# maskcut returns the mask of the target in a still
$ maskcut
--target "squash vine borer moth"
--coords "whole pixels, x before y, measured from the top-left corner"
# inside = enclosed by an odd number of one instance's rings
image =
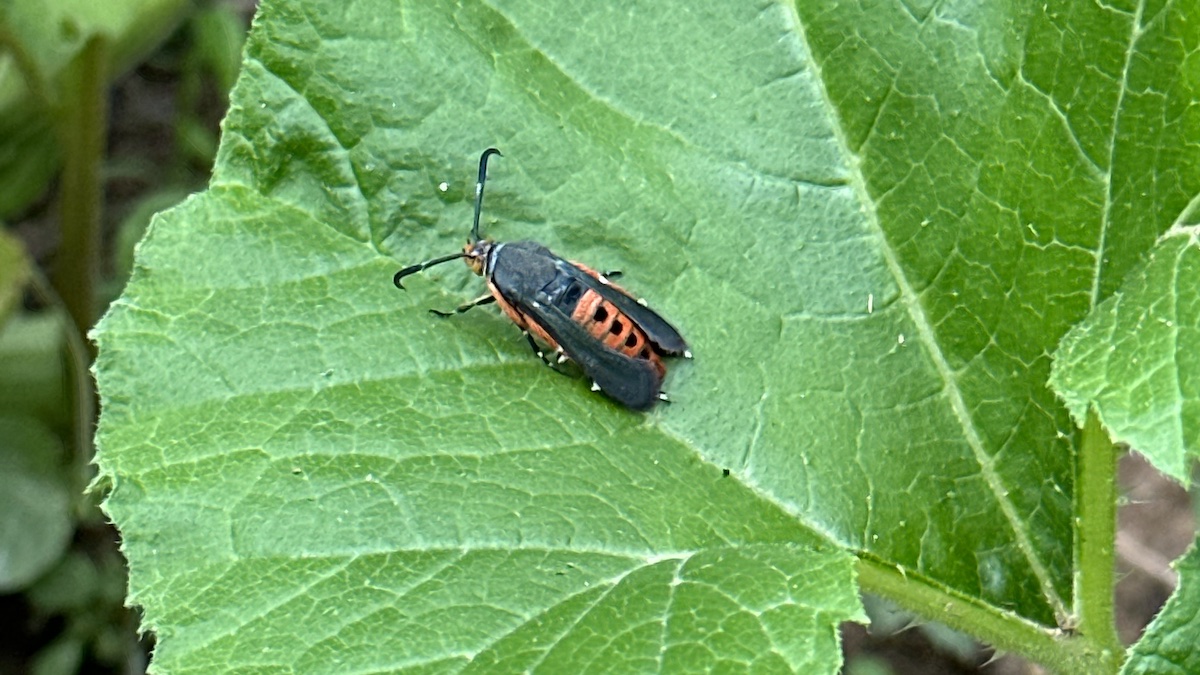
[[[394,275],[394,285],[404,290],[401,279],[436,265],[462,258],[473,272],[486,278],[489,293],[448,312],[429,310],[444,318],[494,301],[522,331],[535,353],[550,367],[568,360],[576,362],[593,382],[592,387],[633,410],[645,410],[667,397],[660,390],[666,371],[662,356],[692,356],[680,333],[658,314],[609,280],[618,273],[603,274],[579,263],[565,260],[534,241],[496,242],[478,236],[488,157],[501,154],[493,147],[481,153],[475,193],[474,220],[470,236],[462,251],[404,268]],[[539,345],[539,341],[553,351],[551,359]]]

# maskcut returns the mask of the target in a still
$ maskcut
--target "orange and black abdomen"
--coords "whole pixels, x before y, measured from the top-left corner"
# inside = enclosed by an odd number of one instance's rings
[[[579,299],[572,314],[572,320],[583,326],[593,337],[607,346],[632,358],[650,361],[661,377],[665,375],[665,366],[653,348],[644,332],[612,303],[600,296],[595,290],[586,289]],[[598,272],[578,263],[573,263],[581,270],[598,279],[602,278]],[[615,290],[624,293],[619,287],[609,284]]]
[[[594,290],[577,285],[575,293],[581,292],[570,318],[585,328],[592,337],[609,347],[629,357],[650,361],[661,378],[665,376],[666,368],[644,333],[631,319],[623,314],[610,302],[604,299]],[[542,327],[508,302],[493,283],[489,281],[489,289],[503,312],[520,328],[528,331],[552,349],[557,348],[558,344]],[[600,274],[585,266],[573,263],[583,271],[599,280]],[[621,288],[610,284],[616,291],[625,292]]]

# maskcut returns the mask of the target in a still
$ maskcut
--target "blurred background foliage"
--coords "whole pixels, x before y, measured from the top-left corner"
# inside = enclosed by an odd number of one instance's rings
[[[119,292],[132,266],[133,250],[153,215],[206,185],[228,96],[238,71],[242,44],[255,6],[250,0],[0,0],[0,224],[0,414],[0,673],[144,673],[153,638],[139,635],[136,615],[124,606],[126,571],[116,534],[98,508],[99,495],[85,490],[95,473],[90,465],[96,402],[89,369],[92,355],[86,332]]]

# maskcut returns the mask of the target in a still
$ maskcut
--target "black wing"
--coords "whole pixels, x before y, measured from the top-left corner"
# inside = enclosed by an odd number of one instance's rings
[[[646,335],[658,352],[668,355],[677,355],[686,353],[689,347],[677,330],[658,314],[644,305],[638,303],[636,299],[609,284],[603,283],[598,279],[579,270],[575,276],[590,288],[596,291],[601,297],[610,302],[620,311],[632,320]]]
[[[630,357],[608,347],[596,339],[560,309],[548,303],[536,300],[526,303],[516,303],[522,312],[547,332],[571,359],[575,361],[606,395],[634,410],[647,410],[659,400],[661,378],[657,370],[649,361]]]

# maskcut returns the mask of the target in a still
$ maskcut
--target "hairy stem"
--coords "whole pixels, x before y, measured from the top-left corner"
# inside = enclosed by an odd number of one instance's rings
[[[968,633],[1000,650],[1018,653],[1049,668],[1060,675],[1112,675],[1119,672],[1121,653],[1114,653],[1081,634],[1073,635],[1058,629],[1040,625],[977,599],[961,595],[906,573],[899,567],[859,556],[857,569],[860,586],[864,591],[884,596],[925,618],[937,621],[957,630]]]
[[[1078,632],[1092,641],[1119,654],[1124,653],[1115,629],[1114,595],[1117,483],[1116,478],[1117,454],[1095,411],[1090,411],[1083,429],[1077,461],[1075,492],[1075,610]]]

